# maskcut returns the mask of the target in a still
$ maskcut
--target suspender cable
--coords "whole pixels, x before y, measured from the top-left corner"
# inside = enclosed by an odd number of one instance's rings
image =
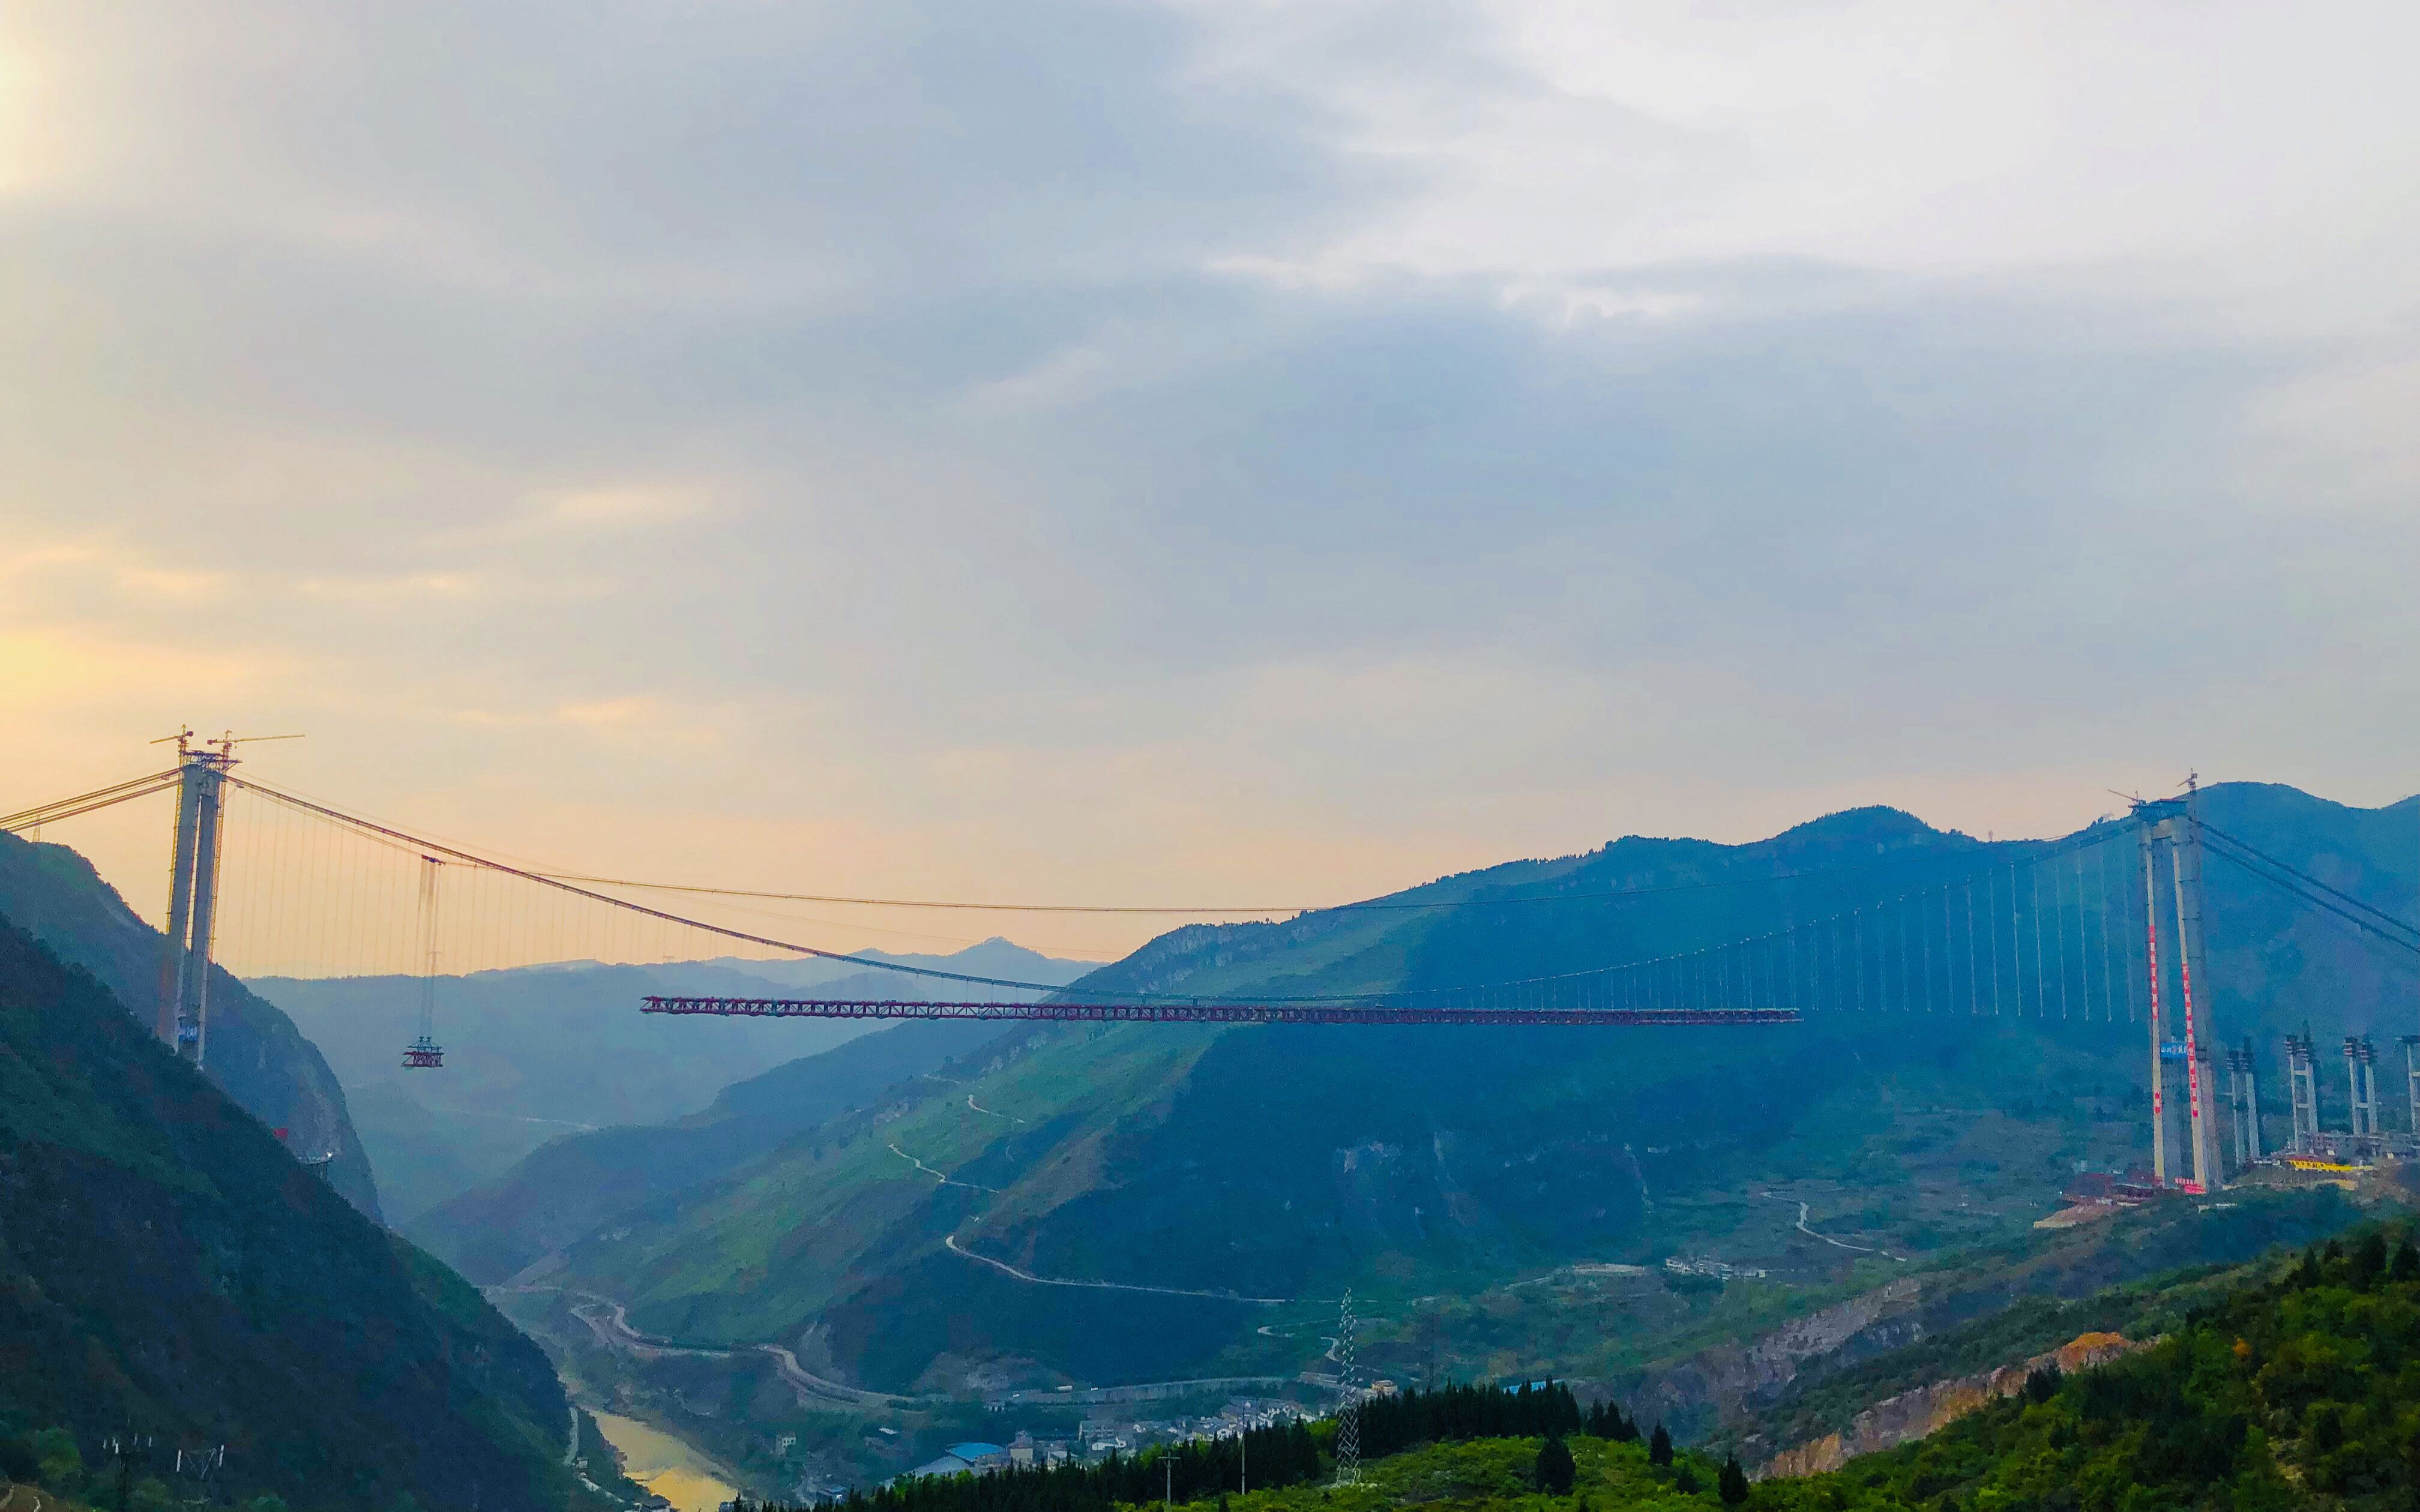
[[[2094,926],[2100,933],[2102,947],[2100,953],[2102,980],[2101,1004],[2104,1022],[2115,1023],[2117,1019],[2116,985],[2107,919],[2108,889],[2106,880],[2108,847],[2105,841],[2095,853],[2094,888],[2095,892]]]
[[[1975,912],[1972,881],[1971,876],[1962,884],[1962,900],[1964,914],[1968,962],[1967,980],[1970,1017],[1979,1017],[1978,960],[1976,949],[1975,931]],[[1946,929],[1945,949],[1955,950]],[[1949,974],[1953,980],[1950,991],[1954,1001],[1954,967]]]
[[[2028,890],[2036,947],[2037,1007],[2037,1019],[2047,1017],[2047,1001],[2039,889],[2040,865],[2037,859],[2027,864]]]
[[[2063,881],[2060,872],[2054,869],[2052,875],[2054,885],[2053,916],[2053,940],[2060,986],[2061,1020],[2068,1018],[2068,984],[2066,973],[2067,964],[2064,946],[2064,921]]]

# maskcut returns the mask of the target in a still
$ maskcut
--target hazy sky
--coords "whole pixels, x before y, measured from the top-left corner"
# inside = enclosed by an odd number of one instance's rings
[[[2059,831],[2185,774],[2283,780],[2367,805],[2416,788],[2420,553],[2420,10],[2407,4],[987,4],[14,3],[0,27],[0,810],[132,776],[177,724],[310,733],[256,754],[260,776],[444,834],[575,867],[824,890],[1108,902],[1322,902],[1640,831],[1747,840],[1833,808],[1883,800],[1978,833]],[[1135,944],[1148,924],[919,917],[827,926],[822,943],[925,947],[993,932],[1089,954]],[[73,831],[147,898],[158,818]]]

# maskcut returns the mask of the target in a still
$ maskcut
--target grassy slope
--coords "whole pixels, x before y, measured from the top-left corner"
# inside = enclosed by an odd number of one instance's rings
[[[614,1214],[651,1200],[714,1180],[766,1154],[789,1137],[859,1107],[896,1100],[896,1088],[1016,1031],[1009,1026],[936,1022],[904,1024],[861,1037],[825,1053],[804,1057],[725,1088],[709,1107],[676,1123],[613,1128],[557,1138],[522,1161],[507,1176],[463,1193],[405,1229],[475,1281],[497,1283],[611,1222]]]
[[[0,925],[0,1419],[70,1428],[86,1440],[131,1428],[172,1444],[228,1443],[227,1483],[278,1493],[297,1507],[383,1505],[406,1490],[429,1507],[562,1507],[574,1492],[558,1460],[568,1412],[544,1357],[459,1278],[365,1219],[219,1090],[164,1051],[90,976],[63,965],[21,932]]]
[[[943,1235],[979,1210],[994,1215],[987,1224],[966,1227],[962,1242],[1014,1263],[1024,1257],[985,1231],[1053,1208],[1100,1179],[1100,1144],[1107,1132],[1180,1079],[1212,1037],[1202,1032],[1153,1033],[1120,1030],[1052,1036],[1048,1053],[1019,1056],[965,1081],[930,1080],[891,1105],[797,1139],[736,1179],[668,1211],[647,1210],[628,1239],[601,1238],[574,1249],[572,1273],[630,1281],[637,1321],[668,1335],[716,1342],[779,1336],[830,1304],[854,1268],[912,1261],[939,1248]],[[946,1186],[916,1167],[909,1156],[970,1185]],[[969,1109],[968,1095],[1002,1118]],[[714,1236],[708,1244],[690,1241],[701,1229]]]

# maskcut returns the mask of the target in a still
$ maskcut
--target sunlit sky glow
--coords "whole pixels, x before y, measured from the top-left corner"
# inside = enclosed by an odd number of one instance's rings
[[[2420,12],[2397,5],[1213,4],[115,4],[37,0],[0,10],[0,810],[132,776],[177,724],[310,733],[256,755],[261,776],[433,830],[574,868],[809,890],[1099,902],[1321,902],[1638,831],[1752,839],[1832,808],[1884,801],[1977,833],[2060,831],[2196,768],[2374,805],[2412,791],[2420,615],[2420,111],[2407,79]],[[1151,923],[917,918],[826,923],[817,943],[933,949],[996,931],[1065,953],[1118,953]],[[60,826],[149,907],[160,820]]]

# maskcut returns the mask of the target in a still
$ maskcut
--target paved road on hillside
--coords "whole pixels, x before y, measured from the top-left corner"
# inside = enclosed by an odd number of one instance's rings
[[[573,1315],[586,1324],[603,1346],[645,1359],[668,1355],[729,1359],[738,1350],[681,1346],[641,1334],[628,1323],[625,1305],[593,1293],[572,1293],[610,1310],[603,1318],[592,1310],[575,1305]],[[797,1392],[830,1402],[850,1405],[905,1404],[913,1398],[850,1386],[806,1371],[791,1350],[779,1345],[760,1344],[752,1348],[771,1357],[782,1379]]]

